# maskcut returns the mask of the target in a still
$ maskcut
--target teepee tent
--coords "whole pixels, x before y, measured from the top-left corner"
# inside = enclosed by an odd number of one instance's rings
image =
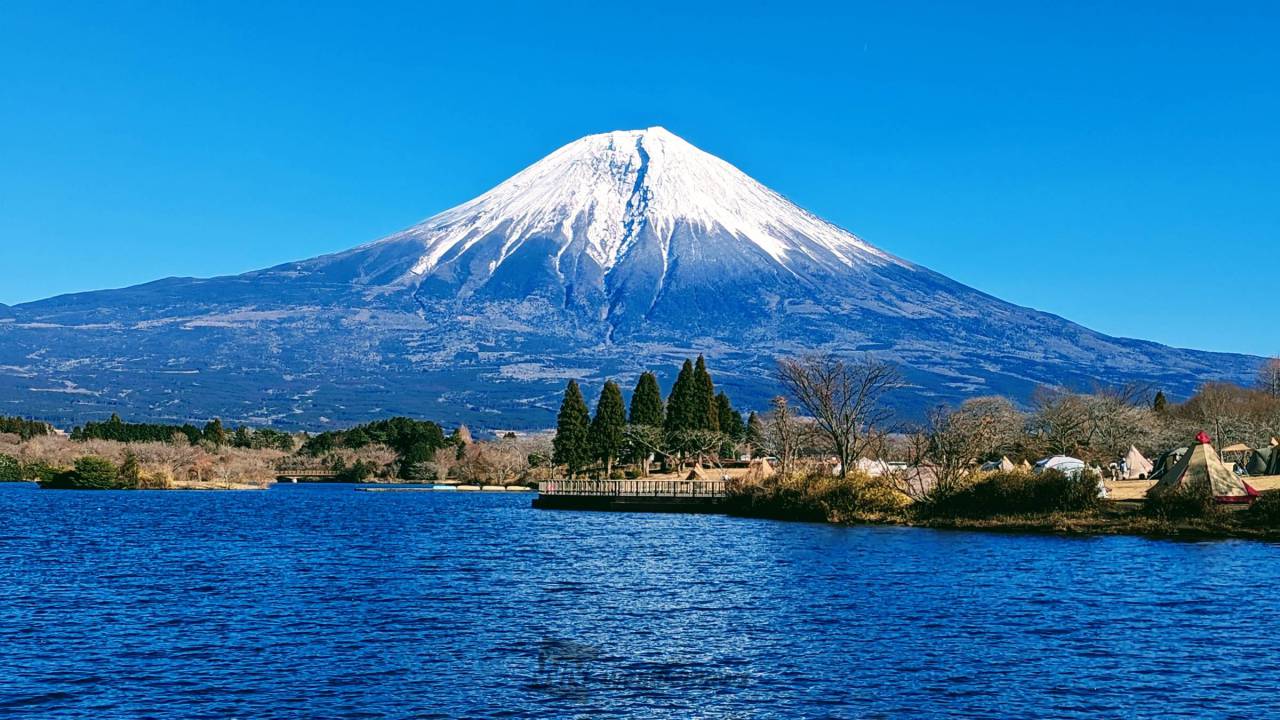
[[[1034,469],[1031,463],[1025,459],[1019,464],[1018,468],[1025,471],[1030,471]]]
[[[745,480],[756,482],[762,481],[770,478],[774,476],[776,471],[768,460],[764,458],[758,458],[753,460],[749,463],[747,471],[744,476]]]
[[[1208,489],[1216,501],[1222,503],[1249,503],[1258,496],[1257,492],[1228,468],[1220,459],[1207,434],[1201,432],[1196,436],[1197,443],[1176,462],[1147,494],[1153,497],[1183,488],[1198,489]]]
[[[686,476],[684,479],[687,481],[703,481],[708,479],[703,469],[700,465],[695,465]]]
[[[1016,466],[1006,457],[1002,456],[999,460],[987,462],[981,465],[980,470],[987,472],[1010,472],[1016,470]]]
[[[1153,469],[1153,465],[1135,446],[1131,446],[1125,458],[1125,479],[1137,479],[1149,477]]]

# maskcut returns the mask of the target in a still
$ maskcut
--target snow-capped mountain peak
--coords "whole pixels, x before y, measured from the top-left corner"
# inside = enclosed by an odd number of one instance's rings
[[[802,210],[729,165],[660,128],[588,136],[563,147],[489,192],[392,237],[346,251],[226,278],[171,278],[130,288],[71,295],[0,309],[0,398],[33,414],[75,422],[119,412],[140,420],[197,418],[314,428],[404,414],[487,427],[553,426],[565,380],[575,377],[590,392],[607,378],[629,383],[644,370],[662,371],[665,387],[686,357],[703,354],[738,407],[764,409],[778,389],[770,380],[778,358],[816,351],[857,358],[867,351],[899,365],[909,384],[893,400],[906,410],[921,410],[989,393],[1026,401],[1042,385],[1089,387],[1145,383],[1178,398],[1208,380],[1249,381],[1261,359],[1190,351],[1102,335],[1055,316],[1013,305],[886,254]]]
[[[697,148],[660,126],[646,129],[593,134],[567,144],[476,199],[438,214],[390,240],[418,239],[424,252],[412,268],[413,275],[424,276],[478,244],[501,236],[501,247],[488,255],[494,270],[532,238],[554,238],[558,256],[575,247],[607,272],[615,267],[643,240],[661,245],[660,257],[668,258],[672,236],[681,226],[708,242],[748,243],[787,268],[799,254],[809,263],[830,267],[903,263],[851,234],[804,211],[728,163]]]

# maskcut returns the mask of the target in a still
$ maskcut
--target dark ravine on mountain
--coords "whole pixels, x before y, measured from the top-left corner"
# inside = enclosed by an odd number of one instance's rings
[[[1053,315],[1009,304],[882,251],[794,205],[732,167],[661,128],[587,136],[558,150],[487,193],[392,236],[345,252],[231,277],[166,279],[130,288],[75,294],[0,309],[0,409],[70,423],[118,412],[142,421],[220,417],[228,421],[320,429],[399,413],[485,428],[549,427],[567,377],[598,385],[610,376],[629,386],[646,367],[675,367],[677,359],[702,352],[721,369],[716,379],[744,408],[762,408],[776,389],[768,379],[777,357],[815,350],[849,353],[869,351],[900,364],[910,385],[895,400],[907,412],[975,395],[997,393],[1024,400],[1043,383],[1086,389],[1101,384],[1150,382],[1176,397],[1208,379],[1249,380],[1261,361],[1249,356],[1192,351],[1102,335]]]

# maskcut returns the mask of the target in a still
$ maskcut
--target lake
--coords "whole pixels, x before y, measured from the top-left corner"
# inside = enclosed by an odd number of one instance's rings
[[[1272,612],[1280,565],[1280,547],[1247,542],[1180,543],[1121,537],[1087,539],[785,523],[714,516],[641,515],[532,510],[530,494],[356,492],[348,485],[288,485],[261,492],[79,492],[0,484],[0,717],[380,718],[523,717],[1064,717],[1260,717],[1280,713],[1280,626]]]

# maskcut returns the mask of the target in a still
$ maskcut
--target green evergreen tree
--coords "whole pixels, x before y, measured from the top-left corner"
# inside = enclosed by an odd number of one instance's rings
[[[623,451],[625,440],[626,420],[625,405],[619,387],[613,381],[606,381],[597,404],[596,413],[589,430],[591,448],[594,458],[605,464],[605,477],[608,478],[612,473],[614,461],[618,459]]]
[[[634,425],[641,425],[653,427],[663,427],[665,410],[657,377],[653,372],[646,372],[641,374],[631,399],[629,422]]]
[[[716,431],[720,430],[720,420],[716,405],[714,384],[708,371],[703,356],[699,354],[695,367],[694,417],[696,424],[695,429]]]
[[[1157,413],[1164,413],[1167,408],[1167,401],[1163,391],[1157,391],[1153,403],[1153,410]]]
[[[216,418],[207,423],[204,427],[201,435],[204,440],[217,446],[221,446],[227,444],[227,434],[220,419]]]
[[[715,399],[719,428],[731,441],[738,442],[744,439],[746,428],[741,414],[732,407],[730,399],[724,391],[717,394]]]
[[[697,428],[695,403],[696,385],[694,366],[690,360],[686,359],[677,377],[667,401],[665,427],[668,432],[679,432]]]
[[[575,380],[570,380],[566,388],[557,420],[557,431],[553,441],[553,462],[566,467],[570,477],[581,471],[591,459],[591,448],[589,442],[590,415],[578,385]]]
[[[254,446],[253,439],[248,429],[244,425],[239,425],[232,435],[231,443],[234,447],[241,448],[251,448]]]

